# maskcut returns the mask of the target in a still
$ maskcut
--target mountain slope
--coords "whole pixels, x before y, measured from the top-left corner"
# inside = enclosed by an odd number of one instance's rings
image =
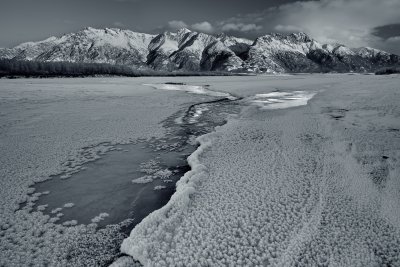
[[[165,32],[154,37],[148,46],[149,52],[147,59],[147,64],[154,69],[159,70],[173,70],[178,67],[174,62],[170,60],[170,56],[175,52],[189,39],[193,36],[192,32],[186,29],[180,29],[177,33],[169,32]]]
[[[303,33],[296,34],[285,35],[277,34],[266,35],[258,38],[250,48],[246,62],[247,68],[253,71],[260,72],[314,72],[319,70],[318,64],[307,58],[307,55],[311,47],[316,45],[321,46],[318,44],[314,44],[313,40]]]
[[[13,48],[0,49],[0,58],[40,61],[59,61],[93,63],[103,63],[125,65],[135,68],[149,68],[165,71],[233,71],[263,73],[302,72],[360,72],[373,71],[383,67],[400,64],[399,56],[375,49],[366,47],[357,49],[352,49],[340,44],[321,44],[304,33],[282,34],[270,34],[260,37],[253,41],[223,34],[216,36],[191,31],[187,29],[182,29],[176,32],[165,32],[156,36],[147,34],[118,29],[95,29],[90,27],[78,32],[64,35],[60,37],[51,37],[43,41],[24,43]]]
[[[52,37],[40,42],[31,42],[22,44],[12,49],[8,54],[13,54],[12,58],[23,60],[54,61],[80,62],[89,63],[103,63],[127,65],[142,66],[146,66],[145,62],[148,52],[148,46],[154,35],[133,32],[128,30],[112,29],[95,29],[90,27],[76,33],[67,34],[60,37]]]
[[[314,40],[304,33],[294,33],[289,35],[275,34],[267,35],[257,38],[249,50],[246,62],[246,67],[249,71],[258,72],[326,72],[330,71],[341,72],[358,72],[373,71],[383,66],[388,66],[400,63],[399,56],[375,49],[367,48],[357,49],[353,50],[341,44],[333,45],[322,44]]]

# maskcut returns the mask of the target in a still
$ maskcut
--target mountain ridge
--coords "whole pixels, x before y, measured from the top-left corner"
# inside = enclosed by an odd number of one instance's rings
[[[34,61],[55,62],[59,61],[89,63],[103,63],[128,66],[138,69],[144,69],[149,68],[162,71],[222,71],[235,72],[268,73],[331,72],[371,72],[383,67],[400,64],[400,56],[369,47],[364,47],[353,49],[341,44],[322,44],[315,40],[305,33],[293,33],[287,34],[273,33],[264,35],[252,40],[221,34],[216,36],[183,28],[175,32],[167,31],[157,35],[142,33],[114,28],[99,29],[88,27],[77,32],[65,34],[59,37],[53,36],[39,42],[26,42],[11,48],[0,48],[0,58]]]

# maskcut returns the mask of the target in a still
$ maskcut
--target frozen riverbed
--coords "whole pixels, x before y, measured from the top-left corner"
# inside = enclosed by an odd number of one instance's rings
[[[144,264],[247,265],[321,265],[353,266],[398,265],[400,248],[399,145],[399,76],[382,77],[359,75],[297,75],[287,76],[161,78],[32,79],[0,80],[0,138],[1,155],[0,265],[51,264],[82,266],[109,264],[118,257],[120,246],[125,236],[122,230],[135,215],[135,205],[121,206],[131,190],[126,185],[119,191],[115,179],[135,188],[144,179],[131,183],[139,176],[137,164],[146,162],[155,155],[135,152],[151,144],[169,143],[177,136],[194,145],[193,137],[211,132],[216,125],[225,125],[198,139],[202,145],[189,159],[192,169],[178,183],[177,192],[166,206],[146,217],[122,244],[122,251]],[[194,150],[174,154],[171,165],[183,164],[183,159]],[[147,185],[157,198],[165,185],[156,179],[155,184]],[[102,178],[98,182],[86,179],[92,175]],[[132,258],[124,257],[117,262],[132,262]],[[132,189],[133,199],[141,194]],[[108,198],[100,199],[110,189]],[[94,196],[94,203],[85,203]],[[39,184],[50,177],[54,179]]]

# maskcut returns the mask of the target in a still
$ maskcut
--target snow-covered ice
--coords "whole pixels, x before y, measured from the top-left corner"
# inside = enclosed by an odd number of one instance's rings
[[[110,264],[120,250],[127,255],[115,261],[113,266],[135,266],[138,260],[146,266],[219,266],[223,265],[248,266],[274,265],[279,266],[399,266],[400,236],[400,141],[399,76],[341,75],[323,75],[153,78],[35,79],[0,80],[0,178],[0,266],[55,265],[91,266]],[[74,176],[82,171],[83,165],[104,156],[120,144],[169,136],[162,122],[190,106],[194,114],[220,119],[221,113],[210,115],[212,105],[223,105],[212,100],[230,97],[236,101],[229,108],[242,110],[229,118],[227,124],[197,139],[201,146],[187,159],[192,168],[177,183],[176,192],[165,206],[152,213],[136,226],[127,240],[120,230],[123,225],[111,225],[99,230],[95,225],[108,219],[104,210],[97,211],[88,225],[68,217],[67,213],[77,208],[79,200],[63,201],[56,207],[34,204],[53,192],[34,192],[35,183],[63,174]],[[155,168],[151,161],[141,167],[148,176],[165,169]],[[175,90],[154,90],[142,84],[164,85],[169,81]],[[278,101],[303,103],[272,109]],[[157,193],[166,191],[157,185],[150,188]],[[252,100],[267,101],[261,107]],[[176,89],[178,83],[185,84],[184,88]],[[163,171],[161,179],[169,179]]]
[[[398,91],[399,76],[386,77],[339,75],[306,75],[290,77],[272,77],[253,87],[253,83],[232,85],[233,81],[216,81],[213,86],[248,98],[258,94],[268,94],[264,87],[285,92],[301,91],[318,92],[307,104],[291,109],[261,109],[257,106],[244,108],[242,113],[214,132],[198,139],[202,146],[188,158],[193,169],[177,183],[177,191],[166,206],[145,218],[122,244],[122,252],[129,254],[146,266],[366,266],[400,266],[400,183],[399,179],[400,145],[398,141],[400,129],[400,95]],[[277,93],[266,95],[272,98]]]

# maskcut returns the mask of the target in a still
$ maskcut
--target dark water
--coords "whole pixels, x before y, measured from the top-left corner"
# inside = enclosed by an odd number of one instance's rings
[[[96,222],[100,228],[112,224],[118,224],[130,218],[129,225],[122,230],[127,234],[147,215],[165,205],[175,191],[175,184],[190,168],[187,164],[186,158],[198,147],[193,141],[196,137],[212,131],[217,126],[225,124],[227,115],[239,112],[239,107],[236,101],[225,98],[194,104],[164,121],[163,125],[168,132],[164,138],[141,141],[131,144],[114,146],[112,150],[105,153],[100,159],[84,164],[85,169],[73,174],[69,179],[61,179],[63,173],[49,180],[35,185],[36,192],[50,191],[49,194],[40,196],[35,205],[49,205],[42,212],[53,217],[59,214],[59,220],[55,223],[64,223],[75,219],[78,224],[87,224]],[[150,165],[150,173],[159,170],[163,171],[167,170],[167,177],[157,178],[148,183],[133,183],[132,180],[149,174],[148,165]],[[101,213],[108,215],[97,221],[93,219]],[[63,207],[68,203],[73,203],[73,207]]]
[[[72,175],[70,179],[61,179],[58,175],[51,180],[35,185],[37,192],[50,191],[49,195],[44,195],[39,198],[36,205],[49,205],[44,212],[54,216],[51,211],[57,208],[62,207],[67,203],[74,203],[72,208],[63,208],[60,212],[64,214],[57,223],[62,223],[66,221],[75,220],[79,223],[88,224],[101,213],[108,213],[108,217],[97,223],[101,227],[110,224],[116,224],[131,217],[136,223],[153,211],[160,208],[167,202],[174,191],[176,182],[189,168],[186,161],[187,156],[195,150],[195,146],[188,146],[181,150],[175,151],[165,151],[155,152],[154,149],[143,143],[134,144],[115,146],[116,150],[108,152],[101,158],[95,161],[85,164],[85,169]],[[172,175],[168,177],[168,182],[157,178],[153,182],[142,184],[131,183],[133,179],[141,177],[147,174],[140,171],[140,164],[152,160],[157,162],[157,167],[170,170]],[[153,190],[157,186],[166,186],[160,190]]]

